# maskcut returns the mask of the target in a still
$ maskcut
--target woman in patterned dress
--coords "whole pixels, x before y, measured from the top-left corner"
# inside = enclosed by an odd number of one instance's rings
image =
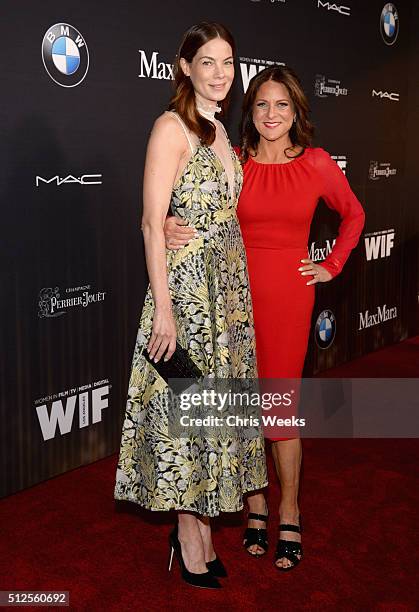
[[[224,512],[238,512],[243,506],[243,494],[261,489],[267,485],[263,434],[247,439],[236,430],[228,438],[191,435],[181,438],[171,437],[168,425],[169,388],[143,354],[146,350],[155,362],[171,358],[178,340],[205,376],[221,378],[257,378],[252,308],[244,247],[236,213],[236,206],[242,183],[241,165],[215,112],[225,112],[234,73],[234,42],[230,33],[220,24],[205,22],[192,27],[185,34],[178,53],[175,69],[175,92],[168,110],[156,120],[149,140],[145,164],[142,226],[150,284],[145,299],[133,359],[115,488],[115,498],[135,502],[150,510],[178,510],[178,525],[169,538],[181,566],[183,578],[192,585],[219,588],[217,577],[227,575],[213,548],[209,518]],[[197,230],[194,238],[182,252],[166,251],[163,227],[169,207],[173,213],[187,220]]]

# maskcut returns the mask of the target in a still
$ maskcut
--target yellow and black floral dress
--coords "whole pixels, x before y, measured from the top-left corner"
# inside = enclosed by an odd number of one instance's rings
[[[184,218],[199,231],[199,236],[179,251],[167,251],[168,282],[177,329],[177,339],[205,375],[221,378],[257,378],[253,316],[245,252],[236,212],[237,200],[243,181],[241,165],[230,143],[228,143],[234,166],[234,197],[231,196],[225,168],[213,149],[205,145],[198,145],[172,192],[171,209],[174,214]],[[232,433],[229,438],[222,436],[203,437],[191,434],[187,437],[175,438],[169,432],[169,387],[142,355],[151,334],[154,306],[151,290],[149,286],[142,312],[132,365],[114,494],[116,499],[134,502],[150,510],[186,510],[208,516],[237,511],[243,507],[243,494],[267,486],[267,478],[263,434],[248,438]]]

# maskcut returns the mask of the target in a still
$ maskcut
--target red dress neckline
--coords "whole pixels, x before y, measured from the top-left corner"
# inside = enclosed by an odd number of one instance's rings
[[[292,158],[289,162],[277,163],[265,163],[256,161],[253,157],[249,155],[249,160],[250,160],[255,164],[259,166],[265,166],[270,167],[275,166],[287,166],[297,162],[300,161],[306,157],[307,148],[305,148],[302,153],[293,159]]]

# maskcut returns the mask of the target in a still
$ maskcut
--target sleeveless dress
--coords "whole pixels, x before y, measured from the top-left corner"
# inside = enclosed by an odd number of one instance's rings
[[[173,188],[170,205],[172,213],[188,220],[199,232],[199,236],[179,251],[166,250],[169,289],[177,331],[177,338],[204,375],[221,378],[257,378],[252,307],[244,246],[236,212],[237,200],[242,184],[242,171],[240,163],[227,137],[229,150],[234,166],[234,187],[232,196],[226,171],[212,147],[199,144],[194,150],[185,126],[178,116],[173,113],[183,127],[191,148],[191,157]],[[248,439],[232,434],[228,436],[171,438],[168,428],[168,386],[142,354],[146,348],[152,329],[154,306],[151,289],[149,285],[141,316],[132,365],[114,494],[115,499],[132,501],[150,510],[184,510],[215,517],[221,512],[235,512],[243,508],[243,494],[267,486],[267,478],[263,434]]]

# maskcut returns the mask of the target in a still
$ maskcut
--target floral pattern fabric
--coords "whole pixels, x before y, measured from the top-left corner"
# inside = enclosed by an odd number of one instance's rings
[[[179,251],[167,251],[168,280],[177,331],[177,339],[206,376],[222,378],[257,378],[253,316],[244,246],[236,213],[237,200],[242,184],[242,169],[236,154],[229,144],[235,169],[234,200],[230,196],[227,176],[223,165],[211,147],[199,144],[173,189],[171,201],[172,213],[185,219],[198,230],[200,235]],[[267,480],[263,434],[248,439],[240,435],[240,431],[206,437],[192,434],[187,437],[175,438],[169,432],[169,387],[142,354],[146,347],[151,333],[154,309],[152,294],[149,286],[141,316],[132,365],[114,494],[116,499],[132,501],[150,510],[186,510],[209,516],[240,510],[243,506],[243,494],[267,486]]]

